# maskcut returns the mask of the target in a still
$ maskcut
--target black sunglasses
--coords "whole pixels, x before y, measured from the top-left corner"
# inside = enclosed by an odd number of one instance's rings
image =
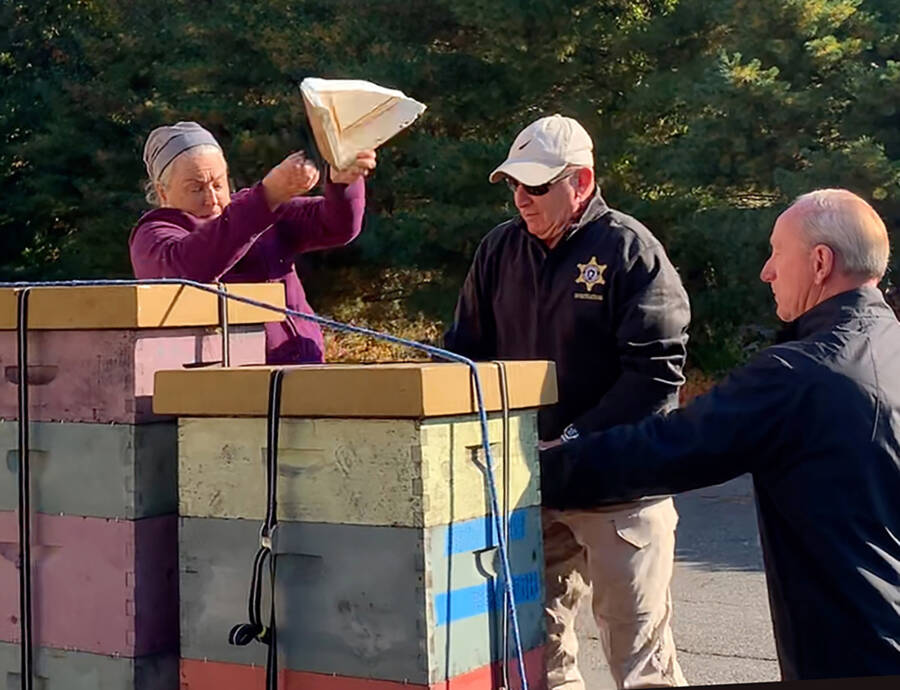
[[[576,171],[570,171],[543,184],[533,186],[524,184],[508,176],[505,177],[505,181],[511,192],[515,193],[520,185],[522,186],[526,193],[531,196],[536,197],[542,196],[547,194],[552,186],[561,181],[573,175]]]

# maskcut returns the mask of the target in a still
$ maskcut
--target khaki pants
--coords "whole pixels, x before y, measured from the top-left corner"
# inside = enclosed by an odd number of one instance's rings
[[[546,651],[549,690],[584,690],[585,684],[577,666],[578,643],[575,631],[575,620],[581,599],[593,591],[592,608],[608,663],[618,688],[632,688],[687,685],[678,663],[670,625],[672,605],[669,587],[673,569],[675,530],[678,518],[671,497],[589,511],[560,511],[545,509],[542,513],[546,570],[546,605],[548,636]]]

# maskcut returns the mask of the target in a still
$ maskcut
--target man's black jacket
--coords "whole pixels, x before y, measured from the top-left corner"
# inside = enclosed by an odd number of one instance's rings
[[[574,228],[552,250],[528,232],[520,217],[495,227],[481,242],[459,296],[454,322],[444,339],[446,348],[474,359],[546,359],[556,362],[559,403],[539,413],[539,436],[545,440],[556,439],[569,423],[584,432],[637,421],[654,412],[677,405],[677,389],[681,385],[690,306],[678,275],[657,239],[635,219],[609,208],[598,191]]]
[[[545,505],[578,509],[647,495],[668,494],[720,483],[747,472],[753,475],[771,608],[782,675],[786,679],[900,674],[900,325],[878,289],[866,286],[831,298],[804,314],[793,324],[794,340],[768,348],[712,391],[672,414],[653,416],[636,425],[615,427],[542,455],[542,489]]]

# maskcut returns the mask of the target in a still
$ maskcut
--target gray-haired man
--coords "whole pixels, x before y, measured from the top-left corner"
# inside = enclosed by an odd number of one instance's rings
[[[506,180],[520,215],[494,228],[482,241],[460,294],[453,324],[445,337],[447,348],[476,359],[551,359],[557,364],[559,403],[539,413],[539,436],[546,443],[606,428],[675,406],[682,377],[689,312],[688,300],[678,276],[657,239],[637,220],[608,207],[594,181],[593,142],[583,127],[573,119],[556,115],[534,121],[517,136],[505,161],[490,176],[491,183]],[[684,684],[669,626],[672,612],[669,584],[673,567],[676,514],[671,498],[656,498],[589,510],[544,510],[549,688],[584,689],[576,661],[578,644],[573,626],[580,601],[593,589],[593,610],[613,676],[620,688]]]
[[[759,277],[772,287],[779,318],[789,323],[779,344],[764,350],[718,386],[677,412],[614,428],[549,451],[542,458],[542,489],[545,503],[590,507],[614,500],[678,492],[724,482],[743,473],[752,472],[778,657],[784,680],[900,674],[900,325],[877,286],[887,267],[889,244],[885,224],[865,201],[846,190],[821,190],[802,196],[778,218],[771,236],[771,254]]]

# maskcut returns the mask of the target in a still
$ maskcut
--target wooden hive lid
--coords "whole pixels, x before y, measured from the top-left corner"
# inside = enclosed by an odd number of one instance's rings
[[[57,286],[32,288],[28,306],[28,325],[29,329],[58,330],[132,329],[211,326],[219,324],[218,296],[194,287],[177,285],[155,285],[74,287]],[[225,286],[230,293],[285,308],[284,286],[278,283],[245,284],[237,283]],[[228,313],[230,325],[285,320],[283,314],[229,299]],[[15,330],[17,321],[17,298],[15,288],[0,288],[0,330]]]
[[[477,407],[469,368],[464,364],[423,362],[414,363],[300,365],[287,367],[283,382],[281,414],[287,417],[350,417],[421,418],[475,413]],[[267,414],[270,373],[275,367],[256,367],[161,371],[156,373],[153,406],[156,413],[192,417],[261,417]],[[557,399],[555,364],[547,361],[511,361],[506,363],[510,409],[532,408],[555,403]],[[478,369],[487,411],[502,410],[498,367],[490,363],[479,363]]]

